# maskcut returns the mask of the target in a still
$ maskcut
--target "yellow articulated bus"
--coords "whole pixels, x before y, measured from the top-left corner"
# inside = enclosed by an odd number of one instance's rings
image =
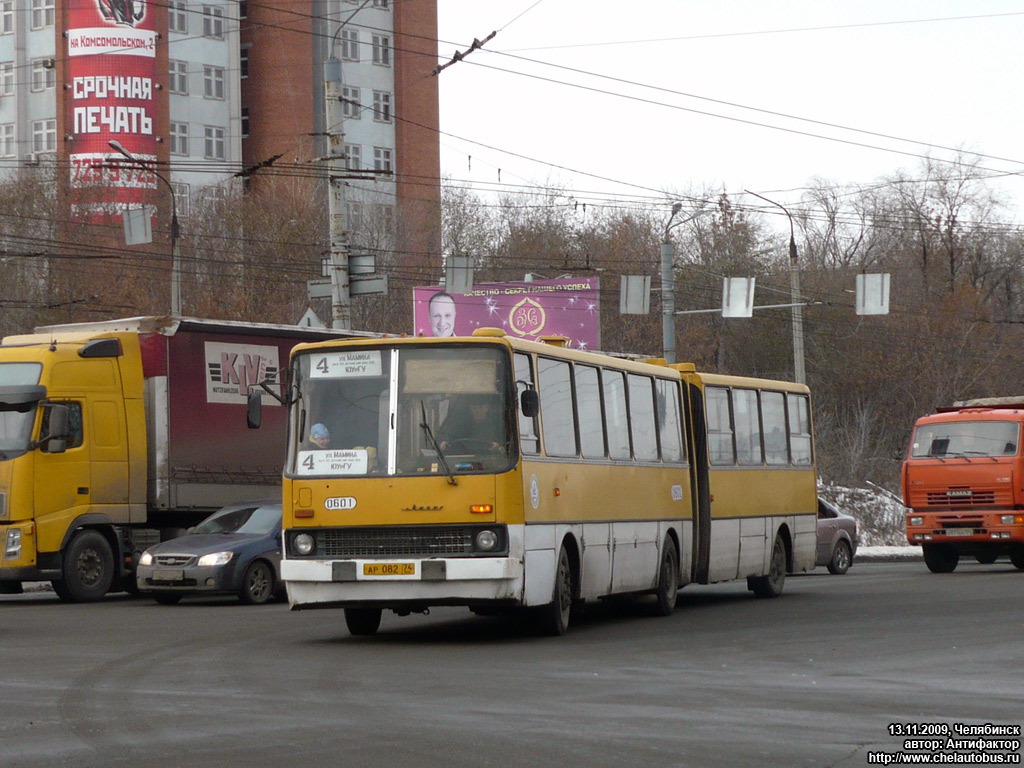
[[[463,605],[480,614],[527,609],[544,633],[564,634],[573,610],[587,601],[623,594],[650,594],[655,612],[670,614],[680,585],[743,579],[759,597],[780,595],[787,572],[809,570],[814,564],[817,502],[809,393],[805,386],[784,382],[697,373],[692,365],[631,361],[563,347],[564,340],[524,341],[493,328],[460,339],[394,338],[302,344],[293,349],[289,387],[289,444],[284,475],[284,554],[281,570],[293,610],[343,607],[349,631],[363,636],[377,632],[383,608],[403,615],[441,605]],[[259,425],[258,398],[251,399],[250,426]]]

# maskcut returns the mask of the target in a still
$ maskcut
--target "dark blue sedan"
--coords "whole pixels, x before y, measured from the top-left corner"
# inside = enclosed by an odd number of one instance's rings
[[[237,594],[243,604],[263,604],[281,590],[279,571],[281,551],[282,505],[279,500],[263,500],[235,504],[224,507],[193,528],[184,536],[162,542],[148,549],[142,555],[135,575],[140,593],[150,595],[161,604],[175,604],[187,595]]]

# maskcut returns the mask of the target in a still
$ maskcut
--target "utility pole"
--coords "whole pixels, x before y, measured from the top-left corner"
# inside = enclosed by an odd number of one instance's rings
[[[797,248],[795,241],[795,231],[792,217],[789,211],[782,205],[747,189],[748,193],[765,201],[783,210],[789,221],[791,233],[789,245],[791,289],[794,377],[795,383],[806,384],[802,311]]]
[[[674,282],[674,263],[675,249],[670,237],[670,231],[673,220],[681,209],[682,204],[677,202],[673,204],[669,218],[664,227],[661,249],[661,279],[663,330],[663,356],[669,364],[675,363]]]
[[[342,83],[341,60],[334,58],[332,49],[324,63],[327,151],[327,161],[329,196],[330,266],[332,313],[332,328],[347,329],[351,328],[351,301],[349,271],[349,256],[346,189],[343,177],[344,165],[344,134],[342,128]]]

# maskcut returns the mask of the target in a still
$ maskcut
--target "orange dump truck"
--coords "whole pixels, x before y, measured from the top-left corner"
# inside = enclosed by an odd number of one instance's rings
[[[1024,397],[990,398],[960,402],[917,420],[902,472],[903,503],[909,510],[906,517],[908,542],[922,546],[926,566],[934,573],[948,573],[955,569],[961,556],[971,556],[981,563],[993,563],[1001,556],[1008,556],[1015,567],[1024,570],[1024,455],[1021,451],[1021,430],[1024,423]]]

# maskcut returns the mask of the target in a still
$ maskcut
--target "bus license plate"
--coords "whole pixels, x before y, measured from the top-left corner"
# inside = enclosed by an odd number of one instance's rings
[[[415,563],[409,562],[393,562],[389,563],[363,563],[363,572],[364,576],[412,576],[416,574],[416,567]]]
[[[946,535],[952,537],[956,537],[969,536],[974,535],[974,529],[954,528],[946,530]]]

